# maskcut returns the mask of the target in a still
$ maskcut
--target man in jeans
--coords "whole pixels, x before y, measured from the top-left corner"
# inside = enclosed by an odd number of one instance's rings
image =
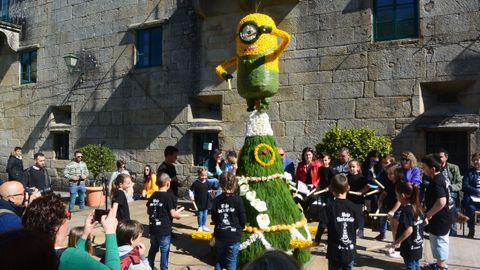
[[[71,212],[74,210],[77,194],[79,195],[80,205],[80,209],[85,209],[85,195],[86,191],[85,182],[89,174],[89,172],[86,163],[82,161],[82,153],[79,151],[75,151],[73,161],[67,165],[64,171],[64,176],[69,182],[70,199],[69,210]]]

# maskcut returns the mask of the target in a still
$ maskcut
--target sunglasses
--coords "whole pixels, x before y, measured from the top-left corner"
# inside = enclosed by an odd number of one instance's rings
[[[71,220],[72,214],[70,211],[66,211],[65,214],[65,218],[69,220]]]
[[[284,153],[280,153],[280,156],[284,156],[285,154]]]
[[[403,158],[400,160],[405,161],[409,161],[411,160],[407,158]]]
[[[76,158],[82,158],[84,156],[76,156]]]

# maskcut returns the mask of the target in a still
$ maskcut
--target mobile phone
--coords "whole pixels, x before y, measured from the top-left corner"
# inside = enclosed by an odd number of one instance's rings
[[[99,209],[95,209],[94,216],[94,220],[99,222],[101,221],[101,217],[104,215],[108,215],[109,210]]]

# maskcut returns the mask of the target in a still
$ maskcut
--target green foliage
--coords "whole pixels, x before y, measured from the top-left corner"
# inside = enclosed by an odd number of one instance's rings
[[[276,143],[275,138],[271,136],[252,136],[246,138],[238,159],[238,164],[237,175],[242,176],[267,176],[279,173],[283,173],[282,161],[280,157]],[[268,209],[266,212],[270,218],[270,225],[292,224],[305,218],[294,201],[289,189],[288,185],[284,179],[277,179],[272,181],[254,182],[249,182],[250,190],[255,190],[257,198],[266,202]],[[265,238],[274,248],[286,251],[290,249],[289,245],[291,237],[289,231],[277,231],[273,232],[264,233]],[[262,254],[266,250],[258,239],[247,248],[241,251],[238,256],[238,265],[241,267]],[[247,219],[247,226],[258,227],[256,218],[259,213],[256,209],[252,207],[245,197],[242,197],[245,207]],[[271,166],[265,167],[261,166],[255,159],[255,147],[261,143],[265,143],[272,147],[275,152],[265,151],[264,147],[260,148],[258,155],[261,161],[267,163],[274,155],[275,161]],[[310,254],[309,249],[296,250],[294,252],[296,260],[303,264],[308,261]],[[242,242],[249,238],[252,234],[244,232],[242,235]],[[299,228],[300,233],[307,237],[307,232],[302,228]]]
[[[320,143],[316,145],[316,149],[317,153],[324,152],[328,153],[333,158],[337,156],[339,151],[342,147],[347,147],[350,151],[351,157],[357,159],[361,162],[364,161],[369,151],[373,150],[377,150],[384,155],[391,153],[392,148],[391,145],[391,140],[385,136],[377,136],[375,131],[368,127],[363,127],[358,129],[352,128],[341,128],[335,127],[328,131]]]
[[[93,176],[96,179],[98,175],[101,172],[103,164],[103,171],[106,172],[113,171],[115,168],[115,157],[111,149],[104,146],[102,147],[96,144],[90,144],[85,146],[80,149],[83,155],[83,160],[86,164],[89,171]]]

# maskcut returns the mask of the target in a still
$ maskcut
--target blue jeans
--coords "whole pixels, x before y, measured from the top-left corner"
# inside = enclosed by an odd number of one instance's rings
[[[84,209],[85,207],[85,198],[86,188],[84,182],[82,181],[78,186],[77,183],[70,183],[69,192],[70,190],[70,197],[69,210],[70,212],[74,210],[76,198],[78,192],[79,197],[80,209]]]
[[[404,260],[405,266],[406,266],[406,270],[419,270],[421,269],[420,266],[419,260],[408,261]]]
[[[364,223],[363,210],[364,204],[356,203],[354,204],[357,210],[361,214],[358,221],[358,227],[359,231],[363,231],[364,229]]]
[[[214,270],[221,270],[225,268],[228,270],[236,270],[237,257],[239,250],[240,242],[231,243],[227,243],[220,240],[216,238],[215,245],[217,252],[215,266]]]
[[[168,261],[169,251],[171,239],[171,235],[166,235],[162,236],[156,235],[152,235],[151,234],[150,239],[151,246],[148,253],[148,261],[152,269],[154,269],[154,265],[155,257],[160,248],[161,255],[160,262],[160,269],[163,270],[167,270],[168,268]]]
[[[198,218],[198,223],[199,227],[205,226],[206,224],[207,217],[208,213],[208,209],[203,209],[205,210],[200,210],[198,211],[198,215],[197,220]]]
[[[329,259],[328,262],[328,270],[349,270],[353,269],[353,264],[354,262],[352,261],[348,263],[342,263],[335,261]]]

